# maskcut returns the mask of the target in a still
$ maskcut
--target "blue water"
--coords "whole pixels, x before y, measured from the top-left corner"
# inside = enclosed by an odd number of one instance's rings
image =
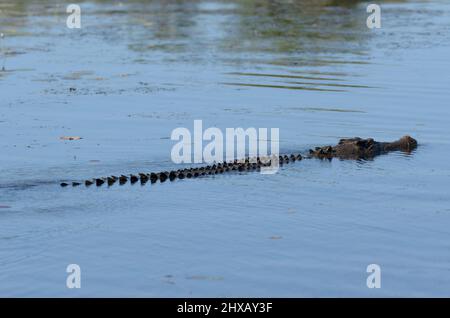
[[[55,1],[0,1],[1,62],[6,69],[0,72],[0,296],[268,296],[284,297],[317,296],[450,296],[450,177],[449,158],[450,2],[436,1],[382,1],[382,29],[372,31],[365,26],[367,2],[357,2],[339,6],[313,1],[282,2],[257,1],[133,1],[122,3],[111,1],[82,1],[82,28],[76,31],[65,28],[65,6]],[[194,119],[203,119],[203,127],[279,127],[281,152],[306,151],[311,147],[336,143],[339,138],[358,136],[389,141],[410,133],[420,144],[413,154],[392,153],[367,162],[306,160],[285,166],[275,175],[252,173],[223,175],[144,186],[59,188],[58,181],[177,168],[170,158],[172,129],[179,127],[192,128]],[[74,263],[81,267],[81,289],[66,288],[66,265]],[[373,262],[381,267],[381,289],[368,289],[366,267]],[[62,141],[60,136],[81,136],[82,140]]]

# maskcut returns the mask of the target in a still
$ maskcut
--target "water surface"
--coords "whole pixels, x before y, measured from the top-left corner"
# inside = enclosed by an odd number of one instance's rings
[[[366,27],[366,1],[82,1],[82,29],[73,31],[65,27],[65,6],[57,1],[0,1],[1,61],[0,94],[0,296],[278,296],[450,296],[450,256],[449,139],[450,4],[446,1],[382,1],[382,29],[372,31]],[[166,170],[177,167],[170,159],[171,133],[175,127],[192,128],[194,119],[202,119],[204,127],[279,127],[281,151],[307,151],[311,146],[335,143],[339,138],[358,136],[390,141],[408,133],[419,140],[420,146],[412,155],[394,153],[365,162],[308,160],[283,167],[277,175],[239,174],[143,186],[61,189],[57,182],[113,174]],[[66,265],[78,263],[82,270],[82,289],[66,289]],[[374,262],[382,268],[382,289],[368,289],[366,267]],[[79,141],[62,141],[60,136],[81,136]]]

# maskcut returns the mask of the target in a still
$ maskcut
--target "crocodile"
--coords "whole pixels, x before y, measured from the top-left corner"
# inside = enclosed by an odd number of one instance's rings
[[[412,152],[418,145],[417,140],[407,135],[395,141],[391,142],[378,142],[371,138],[363,139],[358,137],[346,139],[341,139],[337,145],[317,147],[313,150],[311,148],[306,156],[299,153],[286,154],[277,156],[253,157],[247,157],[241,160],[235,160],[206,166],[158,172],[103,177],[90,179],[83,181],[63,182],[59,184],[63,187],[71,186],[76,187],[84,184],[87,187],[94,185],[98,187],[104,184],[111,186],[117,183],[122,186],[127,183],[134,184],[138,182],[143,185],[148,182],[152,183],[170,181],[194,178],[209,175],[220,174],[230,172],[258,171],[265,167],[271,167],[273,160],[277,161],[281,165],[312,158],[322,159],[328,159],[337,158],[345,160],[369,160],[386,153],[394,151],[400,151],[408,153]]]

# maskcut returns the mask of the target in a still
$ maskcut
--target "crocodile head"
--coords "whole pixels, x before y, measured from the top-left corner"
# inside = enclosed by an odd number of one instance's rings
[[[385,145],[385,151],[399,151],[410,152],[416,148],[418,144],[416,140],[410,136],[406,135],[404,136],[398,140],[391,143],[387,143],[387,145]]]
[[[358,137],[347,139],[341,139],[336,146],[332,146],[318,147],[314,150],[310,150],[310,156],[322,159],[326,158],[330,159],[334,157],[345,159],[371,159],[379,155],[392,151],[400,151],[409,152],[417,147],[417,141],[413,138],[409,136],[404,136],[397,141],[389,142],[378,142],[371,138],[363,139]]]

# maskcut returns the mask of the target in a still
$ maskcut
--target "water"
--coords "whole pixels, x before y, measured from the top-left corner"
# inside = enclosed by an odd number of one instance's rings
[[[449,102],[450,4],[446,1],[391,1],[382,3],[382,29],[372,31],[365,26],[367,3],[356,1],[275,1],[83,1],[81,30],[66,29],[65,6],[57,1],[0,1],[1,62],[5,68],[0,77],[0,295],[5,296],[393,296],[450,296],[450,256],[449,139]],[[154,185],[92,188],[59,188],[58,181],[124,173],[167,170],[177,166],[170,160],[171,132],[176,127],[192,128],[194,119],[202,119],[204,127],[280,127],[281,151],[306,151],[310,146],[332,144],[342,137],[373,137],[378,140],[391,140],[410,133],[421,145],[412,155],[394,153],[365,162],[308,160],[283,167],[277,175],[244,174],[226,175]],[[66,288],[66,267],[73,262],[82,267],[82,289]],[[373,263],[382,266],[382,288],[368,290],[366,267]],[[81,136],[81,141],[62,141],[60,136]]]

